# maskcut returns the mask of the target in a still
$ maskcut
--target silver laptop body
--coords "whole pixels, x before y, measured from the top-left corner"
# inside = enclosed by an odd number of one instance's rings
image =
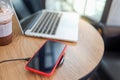
[[[54,39],[69,41],[76,42],[78,39],[78,28],[79,18],[78,14],[77,14],[73,12],[63,12],[59,11],[47,10],[41,10],[37,12],[27,17],[26,17],[20,21],[18,18],[18,20],[22,33],[28,36],[40,37]],[[17,17],[18,17],[17,13],[16,16]],[[13,7],[15,10],[14,6]]]

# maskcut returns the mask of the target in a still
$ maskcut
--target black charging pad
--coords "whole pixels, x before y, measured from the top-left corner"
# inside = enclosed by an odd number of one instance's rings
[[[59,67],[63,64],[64,60],[64,56],[62,56],[57,66],[58,67]]]

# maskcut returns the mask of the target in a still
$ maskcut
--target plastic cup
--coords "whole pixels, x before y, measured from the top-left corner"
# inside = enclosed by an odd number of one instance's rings
[[[5,3],[4,1],[0,1],[0,46],[6,45],[12,42],[12,19],[13,11],[12,8],[8,5],[10,4]]]

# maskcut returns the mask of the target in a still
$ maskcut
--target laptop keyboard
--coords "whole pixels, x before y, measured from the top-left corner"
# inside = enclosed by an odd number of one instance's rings
[[[59,22],[62,15],[61,13],[47,12],[46,12],[41,16],[42,17],[38,19],[38,21],[36,25],[32,30],[32,32],[39,33],[47,34],[54,35],[55,35],[56,31],[58,27]]]

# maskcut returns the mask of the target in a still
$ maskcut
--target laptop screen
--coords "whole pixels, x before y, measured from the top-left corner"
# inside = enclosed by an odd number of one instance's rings
[[[45,7],[44,3],[45,5],[44,0],[11,0],[14,8],[18,17],[19,20],[21,20],[26,17],[33,14],[34,13],[40,10],[45,8]]]
[[[27,17],[32,15],[37,12],[38,12],[43,9],[45,8],[45,4],[44,6],[45,2],[44,0],[11,0],[11,2],[15,11],[17,16],[22,29],[22,33],[23,32],[29,27],[30,29],[30,26],[27,26],[30,24],[32,28],[32,25],[34,21],[34,20],[37,15],[32,16],[31,18],[26,20]]]

